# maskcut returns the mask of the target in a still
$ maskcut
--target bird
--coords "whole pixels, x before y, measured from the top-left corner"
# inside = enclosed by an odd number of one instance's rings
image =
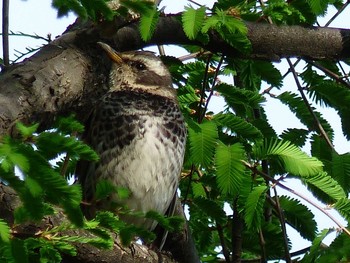
[[[93,215],[96,210],[110,210],[117,213],[116,204],[125,206],[132,211],[146,213],[153,210],[164,216],[175,197],[178,186],[185,153],[187,131],[184,119],[177,100],[176,90],[173,86],[170,73],[159,57],[152,52],[142,51],[117,52],[106,43],[98,42],[99,46],[104,50],[112,62],[109,78],[108,90],[95,105],[89,118],[82,138],[99,156],[99,162],[90,162],[82,161],[77,165],[76,174],[83,190],[83,201],[90,204],[88,214]],[[102,180],[108,181],[111,185],[128,189],[130,197],[121,199],[115,192],[103,200],[95,200],[96,185]],[[157,225],[157,221],[131,215],[120,214],[119,217],[127,223],[152,231]]]

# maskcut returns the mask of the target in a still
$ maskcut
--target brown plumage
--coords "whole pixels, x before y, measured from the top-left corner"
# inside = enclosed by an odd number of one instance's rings
[[[99,154],[100,160],[96,163],[80,162],[77,167],[77,173],[78,181],[82,184],[84,200],[92,204],[90,212],[95,208],[111,210],[114,203],[120,203],[135,211],[145,212],[152,210],[165,214],[176,192],[184,157],[186,136],[185,124],[177,102],[176,93],[172,86],[171,77],[168,71],[159,58],[150,52],[142,52],[138,51],[121,53],[117,53],[106,44],[99,43],[113,61],[111,70],[109,91],[97,104],[93,110],[83,139]],[[124,187],[130,190],[130,198],[119,200],[115,193],[109,199],[96,202],[94,195],[97,182],[102,179],[107,180],[116,186]],[[120,216],[126,221],[153,231],[157,223],[151,220],[129,216]]]

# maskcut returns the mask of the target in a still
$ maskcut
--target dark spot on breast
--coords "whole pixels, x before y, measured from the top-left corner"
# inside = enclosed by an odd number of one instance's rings
[[[163,134],[164,137],[169,138],[170,138],[171,134],[169,131],[170,130],[168,130],[163,127],[160,129],[162,134]]]

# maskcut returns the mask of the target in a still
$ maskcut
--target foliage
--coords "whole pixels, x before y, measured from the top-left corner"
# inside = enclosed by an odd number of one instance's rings
[[[291,244],[284,229],[287,224],[312,243],[307,253],[300,256],[299,262],[345,262],[349,260],[349,237],[342,231],[328,248],[322,242],[333,230],[329,228],[318,231],[317,219],[308,206],[316,204],[304,196],[304,201],[280,194],[280,187],[300,196],[299,190],[287,187],[288,179],[293,178],[305,185],[312,196],[336,210],[348,223],[350,219],[349,191],[350,159],[349,153],[340,154],[333,148],[334,130],[318,106],[334,109],[340,118],[344,135],[349,141],[350,135],[349,115],[350,107],[350,92],[347,77],[342,65],[331,61],[312,62],[305,59],[306,65],[300,74],[295,74],[296,88],[287,90],[281,73],[272,62],[204,53],[197,45],[207,43],[212,32],[241,54],[248,54],[251,48],[245,21],[257,21],[272,22],[279,25],[313,26],[319,17],[325,15],[330,6],[342,7],[340,0],[299,0],[291,1],[275,0],[265,1],[217,0],[213,7],[201,6],[186,6],[180,16],[184,33],[195,45],[182,47],[189,52],[197,52],[194,61],[183,63],[174,60],[170,64],[170,69],[178,91],[178,99],[188,126],[188,141],[182,180],[180,186],[182,203],[188,207],[190,217],[189,222],[197,248],[203,262],[217,262],[226,252],[231,256],[239,254],[241,258],[279,261],[288,257]],[[36,133],[38,127],[16,124],[21,138],[4,137],[0,144],[0,178],[17,192],[23,203],[15,212],[15,222],[37,221],[55,212],[54,205],[62,208],[70,222],[45,232],[38,237],[20,239],[13,235],[10,226],[0,219],[0,260],[12,258],[14,262],[60,262],[62,252],[75,255],[74,242],[89,243],[104,248],[111,247],[113,240],[109,231],[117,232],[125,245],[136,235],[149,239],[155,238],[153,234],[136,227],[127,225],[110,212],[101,212],[91,221],[84,221],[79,207],[81,200],[81,189],[76,185],[70,185],[65,181],[74,173],[74,165],[79,158],[95,161],[97,156],[73,135],[81,131],[82,127],[72,119],[60,119],[53,130]],[[61,16],[73,11],[83,19],[90,19],[97,23],[111,19],[116,15],[129,19],[139,20],[140,35],[145,42],[150,40],[162,13],[152,3],[145,1],[127,0],[121,1],[119,9],[111,11],[106,0],[53,0],[53,5]],[[304,127],[289,127],[280,134],[274,130],[264,109],[264,104],[269,102],[268,98],[276,100],[287,106]],[[116,189],[106,182],[99,182],[97,193],[100,200],[115,192],[124,198],[129,198],[126,189]],[[156,220],[167,229],[172,230],[182,224],[178,218],[165,218],[158,214],[151,212],[143,216]],[[90,231],[94,237],[69,236],[57,235],[65,230],[81,228]],[[214,97],[220,97],[225,103],[218,113],[212,111],[211,105]],[[52,166],[49,161],[59,157],[64,152],[69,163],[62,159]],[[311,153],[307,154],[300,147],[311,145]],[[20,180],[14,173],[15,167],[24,175]],[[289,71],[296,73],[296,68],[291,66]],[[236,244],[242,245],[235,249]]]
[[[71,116],[64,118],[59,118],[51,130],[37,133],[38,124],[28,126],[17,122],[18,138],[12,138],[5,136],[0,143],[0,179],[2,183],[14,189],[23,204],[14,210],[15,224],[11,226],[0,218],[0,262],[61,262],[62,258],[61,253],[72,255],[76,255],[75,243],[86,243],[105,249],[113,248],[114,240],[111,233],[115,232],[119,233],[122,243],[127,246],[136,235],[146,240],[151,240],[155,238],[154,234],[141,228],[127,225],[114,214],[106,211],[99,212],[92,221],[87,221],[83,218],[81,207],[82,198],[80,185],[76,184],[70,185],[67,180],[73,175],[75,163],[79,160],[97,161],[98,157],[92,149],[77,138],[77,134],[83,132],[84,127]],[[21,239],[22,232],[17,233],[14,229],[18,223],[25,224],[32,221],[39,223],[46,216],[54,216],[61,209],[67,218],[62,224],[34,234],[25,239]],[[167,218],[154,212],[143,215],[138,215],[157,220],[165,228],[174,231],[178,229],[183,222],[181,218],[171,217]],[[107,182],[101,181],[97,188],[98,199],[107,198],[110,194],[115,192],[122,198],[128,198],[128,190],[119,188],[114,188]],[[84,230],[91,232],[91,236],[77,235],[68,235],[64,234],[68,229],[77,231]],[[126,209],[125,213],[129,213]]]

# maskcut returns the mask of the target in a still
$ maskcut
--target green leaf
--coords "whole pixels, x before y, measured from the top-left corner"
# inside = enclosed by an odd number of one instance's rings
[[[245,153],[244,149],[242,145],[238,143],[230,146],[227,146],[221,143],[217,146],[216,150],[215,163],[217,178],[217,182],[219,188],[223,194],[229,193],[230,194],[238,194],[240,190],[242,179],[244,175],[245,167],[241,161],[246,158],[244,157]]]
[[[279,197],[279,202],[286,219],[289,225],[291,225],[294,229],[298,231],[302,237],[310,241],[314,239],[317,231],[317,226],[316,222],[314,218],[314,214],[304,205],[299,202],[301,201],[285,196],[281,196],[283,197]]]
[[[40,185],[37,181],[32,179],[31,177],[26,177],[24,181],[26,186],[30,192],[34,197],[38,197],[42,195],[43,194],[43,190]]]
[[[140,26],[139,27],[142,40],[146,42],[150,40],[153,34],[157,24],[159,18],[159,14],[160,14],[155,7],[153,9],[149,9],[148,11],[141,14],[140,22]]]
[[[59,117],[54,127],[55,127],[61,132],[65,134],[72,134],[76,132],[81,133],[84,131],[84,125],[77,121],[74,115],[70,115],[72,116],[64,117]]]
[[[309,131],[305,129],[289,128],[286,130],[282,132],[281,137],[283,140],[292,142],[293,144],[299,147],[301,147],[304,145],[305,145]]]
[[[236,105],[242,105],[245,107],[253,108],[257,108],[265,101],[264,97],[257,92],[239,88],[234,86],[223,83],[219,83],[221,84],[215,86],[215,90],[217,91],[224,97],[227,104],[234,109],[235,109]]]
[[[143,14],[144,14],[155,8],[154,3],[153,1],[148,1],[130,0],[121,0],[120,3],[123,6],[131,10],[136,13]]]
[[[198,197],[205,197],[206,195],[205,189],[201,183],[197,182],[192,182],[191,185],[192,187],[193,195],[195,198]]]
[[[127,225],[127,226],[121,229],[119,233],[122,244],[125,246],[129,245],[131,241],[136,237],[134,236],[142,237],[143,239],[148,241],[156,239],[155,238],[155,234],[142,228],[138,227],[134,225]]]
[[[124,199],[129,197],[130,196],[130,192],[127,188],[121,187],[117,187],[107,180],[99,180],[96,186],[95,199],[98,200],[104,199],[108,198],[111,194],[117,194],[120,199]]]
[[[45,244],[47,245],[42,246],[39,251],[40,251],[40,262],[54,263],[56,262],[58,263],[62,261],[62,258],[60,254],[51,244],[47,243]]]
[[[198,129],[196,130],[189,128],[189,137],[188,137],[190,149],[190,157],[193,163],[197,165],[200,165],[204,167],[208,167],[212,164],[218,137],[217,127],[214,122],[206,121],[197,126]]]
[[[261,79],[265,81],[272,86],[280,88],[282,85],[282,76],[279,70],[275,68],[272,62],[259,60],[255,60],[257,61],[254,61],[253,66],[255,73],[261,77]]]
[[[29,262],[28,257],[28,251],[25,244],[25,241],[21,239],[16,238],[12,238],[11,241],[11,246],[12,254],[14,262],[23,263],[25,263]]]
[[[257,159],[272,159],[278,161],[287,172],[304,177],[314,176],[322,172],[323,168],[323,164],[318,159],[309,156],[305,153],[301,151],[298,147],[294,145],[290,142],[276,139],[272,139],[270,140],[265,140],[264,143],[258,143],[253,146],[253,153]]]
[[[52,6],[57,9],[58,13],[58,17],[60,17],[68,15],[69,11],[73,11],[76,14],[82,19],[84,20],[88,18],[87,10],[81,5],[80,1],[76,0],[53,0],[52,2]]]
[[[342,198],[338,200],[337,201],[334,205],[334,207],[349,223],[350,221],[350,200],[346,198]]]
[[[48,159],[56,158],[60,154],[66,152],[72,157],[79,157],[82,159],[92,161],[97,161],[99,157],[89,146],[85,144],[81,141],[74,137],[67,136],[58,132],[43,132],[38,135],[37,139],[36,144],[40,153]]]
[[[0,217],[0,244],[3,243],[9,243],[10,239],[10,228],[6,222],[2,219]]]
[[[295,94],[290,92],[284,92],[278,96],[278,99],[289,107],[291,111],[295,113],[295,114],[302,123],[311,130],[318,132],[320,132],[318,128],[315,124],[315,120],[313,116],[310,112],[308,108],[302,98]],[[334,131],[333,130],[329,123],[323,118],[322,117],[320,113],[315,110],[315,108],[311,107],[312,110],[316,116],[323,128],[331,139],[332,139]]]
[[[326,13],[328,6],[328,0],[309,0],[307,1],[311,8],[311,11],[316,15],[321,15]]]
[[[223,129],[229,129],[230,133],[236,134],[244,138],[253,140],[260,139],[263,137],[262,133],[254,126],[253,125],[242,118],[238,117],[231,113],[219,113],[214,116],[213,120],[217,123],[218,126],[222,126]]]
[[[182,217],[178,216],[174,216],[168,217],[155,211],[151,211],[153,210],[149,211],[145,214],[145,218],[152,219],[158,222],[158,224],[164,228],[164,229],[172,232],[176,231],[180,231],[182,226],[183,226],[184,221]]]
[[[190,40],[194,40],[197,36],[200,31],[205,18],[205,13],[206,9],[204,5],[201,8],[195,9],[191,7],[185,7],[185,11],[183,12],[182,17],[183,29],[186,35]]]
[[[4,142],[3,144],[0,144],[0,163],[2,168],[7,172],[14,169],[14,166],[18,166],[23,172],[27,172],[30,168],[30,164],[27,158],[21,152],[19,148],[22,142],[18,142],[8,137],[5,137]]]
[[[16,125],[17,130],[21,133],[22,137],[26,139],[27,138],[32,136],[36,131],[39,126],[39,124],[34,124],[30,126],[26,126],[22,123],[21,122],[17,122]]]
[[[321,263],[340,262],[349,262],[350,258],[350,249],[349,251],[350,244],[350,240],[349,236],[345,233],[343,232],[337,236],[327,249],[323,249],[321,250],[321,254],[319,248],[317,251],[317,246],[314,252],[315,256],[319,255],[319,258],[317,258],[317,263]]]
[[[323,229],[317,236],[313,241],[309,252],[305,255],[301,262],[304,263],[313,263],[318,261],[314,261],[319,257],[320,253],[320,248],[322,244],[322,242],[329,233],[333,231],[334,230],[327,229]]]
[[[118,232],[122,225],[123,227],[124,223],[125,222],[121,222],[121,221],[116,215],[111,212],[107,211],[99,211],[96,216],[95,219],[95,220],[99,222],[99,226],[105,227],[106,228],[111,229],[116,232]]]
[[[217,223],[222,225],[226,223],[227,219],[226,213],[223,209],[223,204],[206,198],[200,197],[193,199],[194,203],[194,204],[198,206],[198,209],[202,210],[207,216],[215,220]]]
[[[248,196],[246,200],[245,206],[245,210],[244,219],[248,229],[257,230],[261,229],[261,221],[263,217],[263,208],[265,201],[265,194],[268,188],[267,187],[262,185],[263,186],[258,186],[254,188]]]
[[[346,195],[342,187],[330,176],[327,173],[323,172],[313,176],[308,177],[304,177],[303,180],[305,182],[312,185],[320,190],[324,193],[326,194],[334,200],[338,200],[346,197]]]
[[[339,183],[346,192],[350,192],[350,179],[349,181],[350,175],[350,154],[348,153],[342,154],[338,154],[335,152],[333,152],[332,157],[331,166],[332,164],[331,173],[332,177]]]

